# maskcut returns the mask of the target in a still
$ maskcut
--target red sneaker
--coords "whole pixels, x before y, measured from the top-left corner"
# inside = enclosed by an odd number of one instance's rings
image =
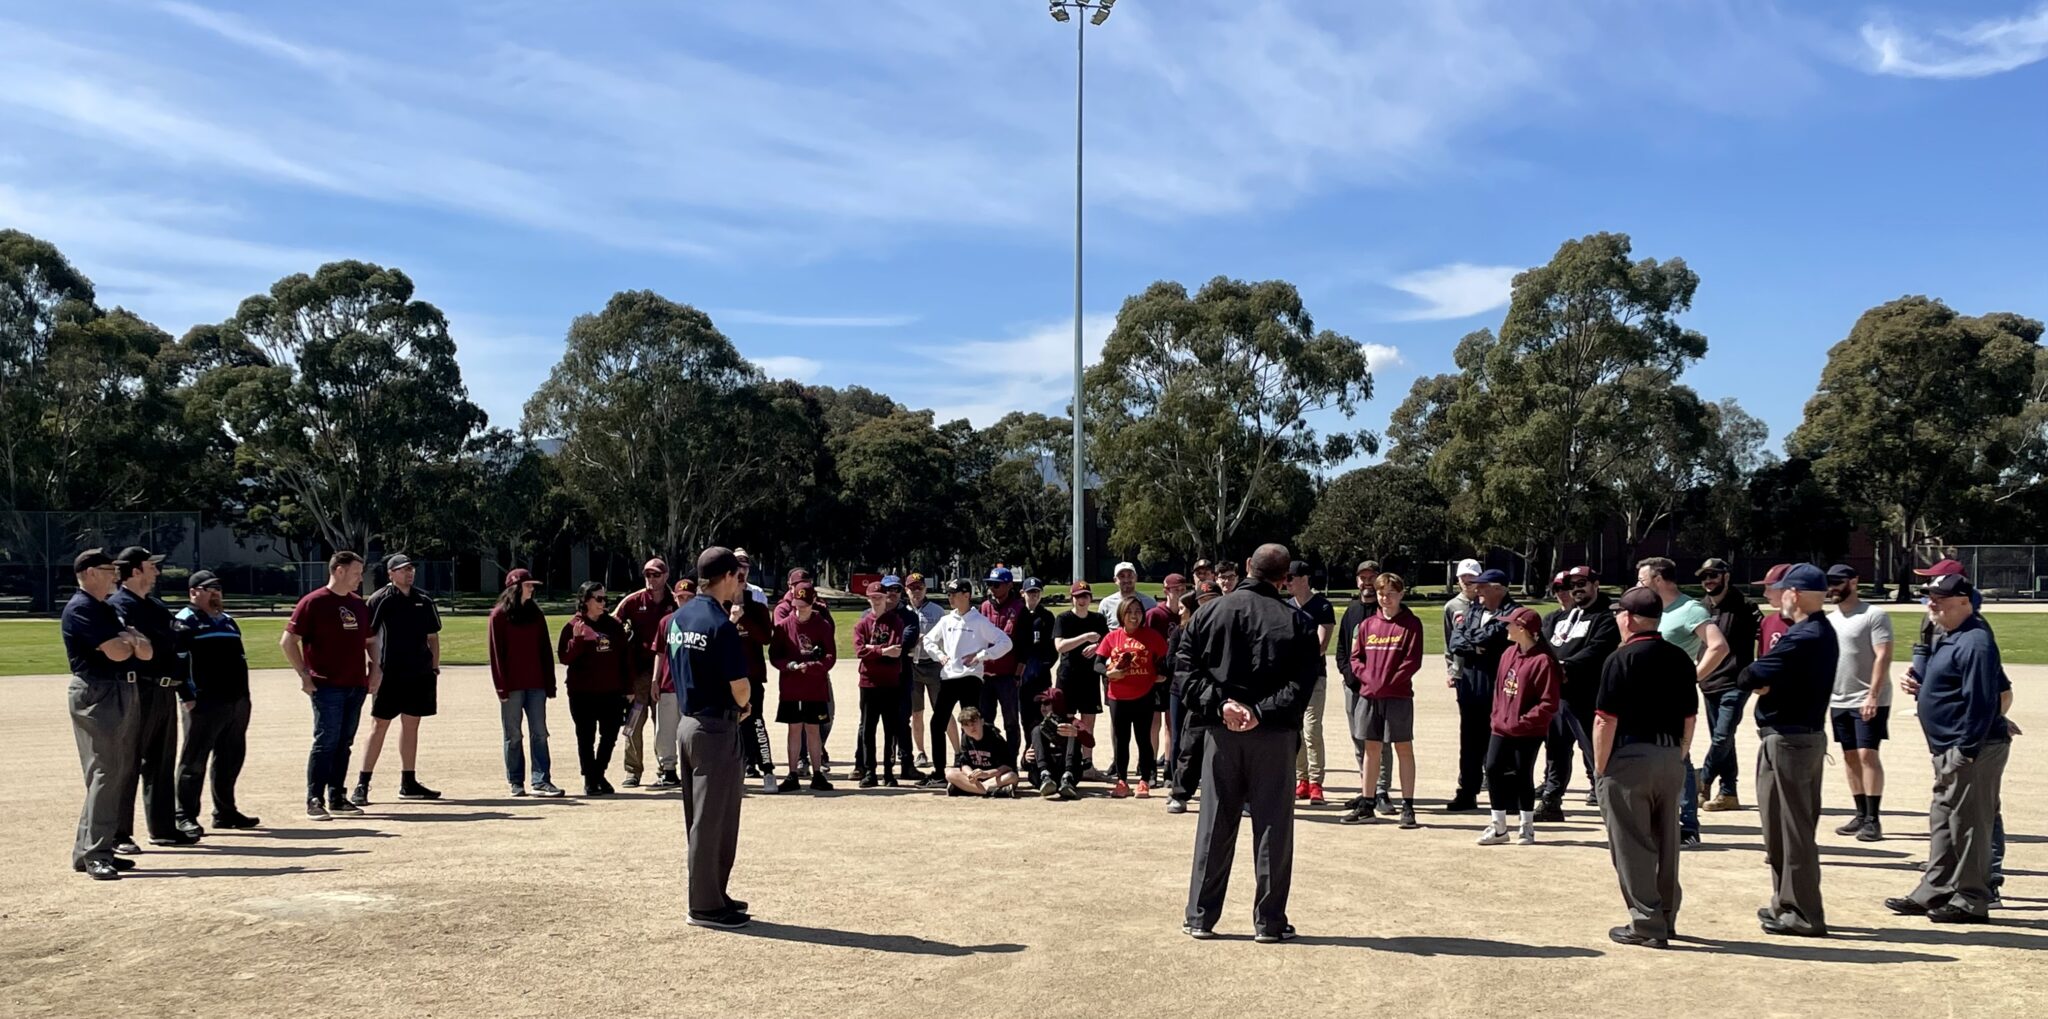
[[[1310,783],[1308,787],[1308,799],[1311,806],[1323,806],[1327,803],[1323,787],[1317,783]]]
[[[1142,780],[1137,784],[1135,794],[1136,798],[1150,798],[1151,792],[1149,784]]]
[[[1111,798],[1126,798],[1132,795],[1131,790],[1127,783],[1123,780],[1118,780],[1115,784],[1111,792]]]
[[[1296,800],[1305,800],[1309,798],[1311,786],[1308,781],[1304,779],[1297,782],[1294,793]]]

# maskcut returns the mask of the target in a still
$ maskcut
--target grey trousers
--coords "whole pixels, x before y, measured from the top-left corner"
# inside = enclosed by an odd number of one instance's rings
[[[1644,743],[1621,747],[1612,752],[1606,774],[1597,779],[1598,796],[1622,896],[1630,915],[1630,926],[1639,936],[1669,938],[1681,903],[1678,811],[1686,767],[1680,749]]]
[[[1767,864],[1772,872],[1772,894],[1765,907],[1786,927],[1801,931],[1825,932],[1826,927],[1821,888],[1821,867],[1816,840],[1827,745],[1825,733],[1783,734],[1767,730],[1761,733],[1755,786]]]
[[[1365,755],[1365,741],[1358,730],[1356,721],[1359,693],[1347,684],[1344,689],[1345,716],[1354,748],[1354,762],[1362,769]],[[1390,792],[1394,767],[1394,757],[1390,743],[1383,746],[1375,788],[1371,790],[1360,790],[1363,796],[1385,796]]]
[[[132,838],[134,833],[134,810],[139,783],[142,797],[145,830],[150,838],[170,838],[176,836],[176,779],[178,759],[180,701],[174,691],[145,678],[132,685],[138,715],[134,768],[122,789],[118,838]]]
[[[67,689],[67,700],[86,790],[72,855],[73,867],[81,867],[88,858],[111,859],[120,834],[124,790],[130,786],[134,777],[140,721],[136,687],[130,682],[89,680],[73,677]]]
[[[680,751],[679,760],[687,846],[686,865],[689,911],[708,915],[727,909],[731,901],[726,890],[736,855],[744,781],[739,739],[740,723],[724,718],[682,714],[678,722]]]
[[[1929,815],[1930,842],[1929,861],[1920,883],[1908,897],[1930,909],[1948,904],[1982,918],[1988,907],[1994,820],[1998,810],[2002,779],[2010,749],[2010,743],[1985,743],[1974,760],[1966,760],[1956,748],[1933,757],[1934,783]]]
[[[1224,904],[1234,861],[1241,813],[1248,804],[1252,822],[1256,875],[1254,930],[1278,934],[1287,924],[1286,907],[1291,888],[1294,810],[1293,761],[1300,732],[1262,727],[1239,733],[1219,725],[1208,728],[1202,779],[1206,788],[1196,830],[1186,921],[1196,928],[1213,928]]]

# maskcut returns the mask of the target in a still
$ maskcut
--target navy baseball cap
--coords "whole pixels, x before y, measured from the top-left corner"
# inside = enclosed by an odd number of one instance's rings
[[[991,571],[987,578],[987,583],[1012,583],[1015,579],[1013,572],[1006,567],[997,567]]]
[[[402,553],[397,553],[388,557],[385,564],[386,572],[392,572],[414,565],[414,561],[407,555]]]
[[[1956,573],[1938,575],[1920,588],[1924,597],[1937,598],[1968,596],[1974,591],[1974,586],[1964,575]]]
[[[1860,577],[1855,569],[1845,564],[1836,564],[1829,567],[1826,572],[1826,576],[1829,581],[1838,581],[1854,579]]]
[[[91,569],[115,565],[116,561],[101,548],[92,548],[80,553],[74,560],[74,572],[79,574]]]
[[[1636,586],[1623,593],[1613,604],[1612,609],[1617,612],[1625,611],[1633,615],[1648,619],[1660,619],[1664,610],[1662,599],[1653,591],[1646,587]]]
[[[1043,585],[1041,579],[1034,577],[1027,577],[1022,586],[1021,590],[1026,593],[1043,590]]]
[[[188,590],[219,589],[223,586],[217,575],[213,571],[202,570],[191,574],[188,580]]]
[[[1810,564],[1802,563],[1793,566],[1778,580],[1768,585],[1769,589],[1819,593],[1827,590],[1827,576],[1819,567]]]
[[[1475,582],[1481,584],[1498,584],[1505,585],[1509,580],[1508,576],[1504,571],[1497,569],[1489,569],[1482,572],[1475,578]]]

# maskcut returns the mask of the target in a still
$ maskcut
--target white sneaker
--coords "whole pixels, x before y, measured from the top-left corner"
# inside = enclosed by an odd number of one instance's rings
[[[1523,828],[1520,832],[1517,841],[1519,845],[1533,845],[1537,842],[1533,828]]]
[[[761,780],[763,793],[774,794],[778,792],[777,780],[775,776],[772,772],[767,772],[762,775]]]
[[[1506,844],[1509,840],[1509,835],[1504,828],[1490,824],[1482,832],[1477,840],[1477,845],[1486,846]]]

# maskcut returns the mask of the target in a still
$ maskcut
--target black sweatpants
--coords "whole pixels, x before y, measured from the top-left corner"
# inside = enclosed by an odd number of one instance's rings
[[[936,771],[943,774],[944,763],[953,760],[953,755],[948,752],[946,738],[947,724],[961,706],[973,706],[980,710],[982,694],[982,678],[975,676],[964,676],[959,678],[943,679],[934,695],[928,722],[930,759]],[[994,718],[985,718],[990,725],[994,723]]]
[[[251,701],[246,697],[227,701],[199,699],[185,716],[185,738],[180,757],[176,785],[177,819],[198,822],[200,795],[211,764],[213,817],[217,819],[231,819],[237,815],[235,785],[246,759],[246,734],[251,715]]]
[[[581,775],[587,780],[602,777],[608,768],[627,707],[627,699],[623,694],[572,693],[568,693],[568,703],[574,724]]]
[[[146,679],[136,682],[140,723],[137,737],[134,776],[122,790],[122,803],[119,813],[118,836],[131,840],[134,833],[134,810],[137,780],[141,788],[146,831],[151,838],[168,839],[176,836],[179,699],[174,690]]]
[[[893,774],[892,765],[903,748],[910,745],[908,719],[898,711],[900,692],[898,688],[866,687],[860,689],[859,747],[861,764],[874,774]],[[883,731],[882,757],[876,757],[875,738],[877,728]]]
[[[751,716],[741,724],[742,757],[763,773],[772,773],[774,769],[771,739],[764,714],[765,680],[751,682],[750,687]]]
[[[1491,810],[1528,814],[1533,811],[1535,800],[1535,766],[1538,753],[1545,741],[1543,736],[1508,736],[1491,733],[1484,768],[1487,778]]]
[[[1459,762],[1456,794],[1458,798],[1476,800],[1480,790],[1484,764],[1491,738],[1491,700],[1459,698],[1458,702],[1459,718]]]
[[[1576,699],[1568,698],[1562,701],[1560,710],[1554,718],[1545,742],[1546,752],[1545,780],[1541,788],[1544,800],[1553,804],[1560,803],[1571,783],[1574,749],[1580,751],[1589,788],[1594,785],[1593,767],[1594,759],[1591,740],[1593,728],[1593,695],[1590,691]]]
[[[1176,748],[1177,757],[1172,784],[1172,797],[1185,803],[1193,799],[1201,784],[1203,763],[1210,734],[1210,726],[1197,724],[1184,706],[1183,716]]]
[[[1042,724],[1032,730],[1032,742],[1036,768],[1041,770],[1040,784],[1049,779],[1055,782],[1068,781],[1079,784],[1086,765],[1077,737],[1060,737],[1055,734],[1049,734]]]
[[[1144,697],[1134,700],[1110,700],[1107,705],[1112,725],[1114,742],[1113,775],[1116,780],[1123,781],[1129,777],[1130,743],[1134,738],[1138,747],[1138,775],[1141,780],[1150,782],[1156,765],[1155,755],[1150,736],[1150,728],[1155,702],[1149,693]]]

